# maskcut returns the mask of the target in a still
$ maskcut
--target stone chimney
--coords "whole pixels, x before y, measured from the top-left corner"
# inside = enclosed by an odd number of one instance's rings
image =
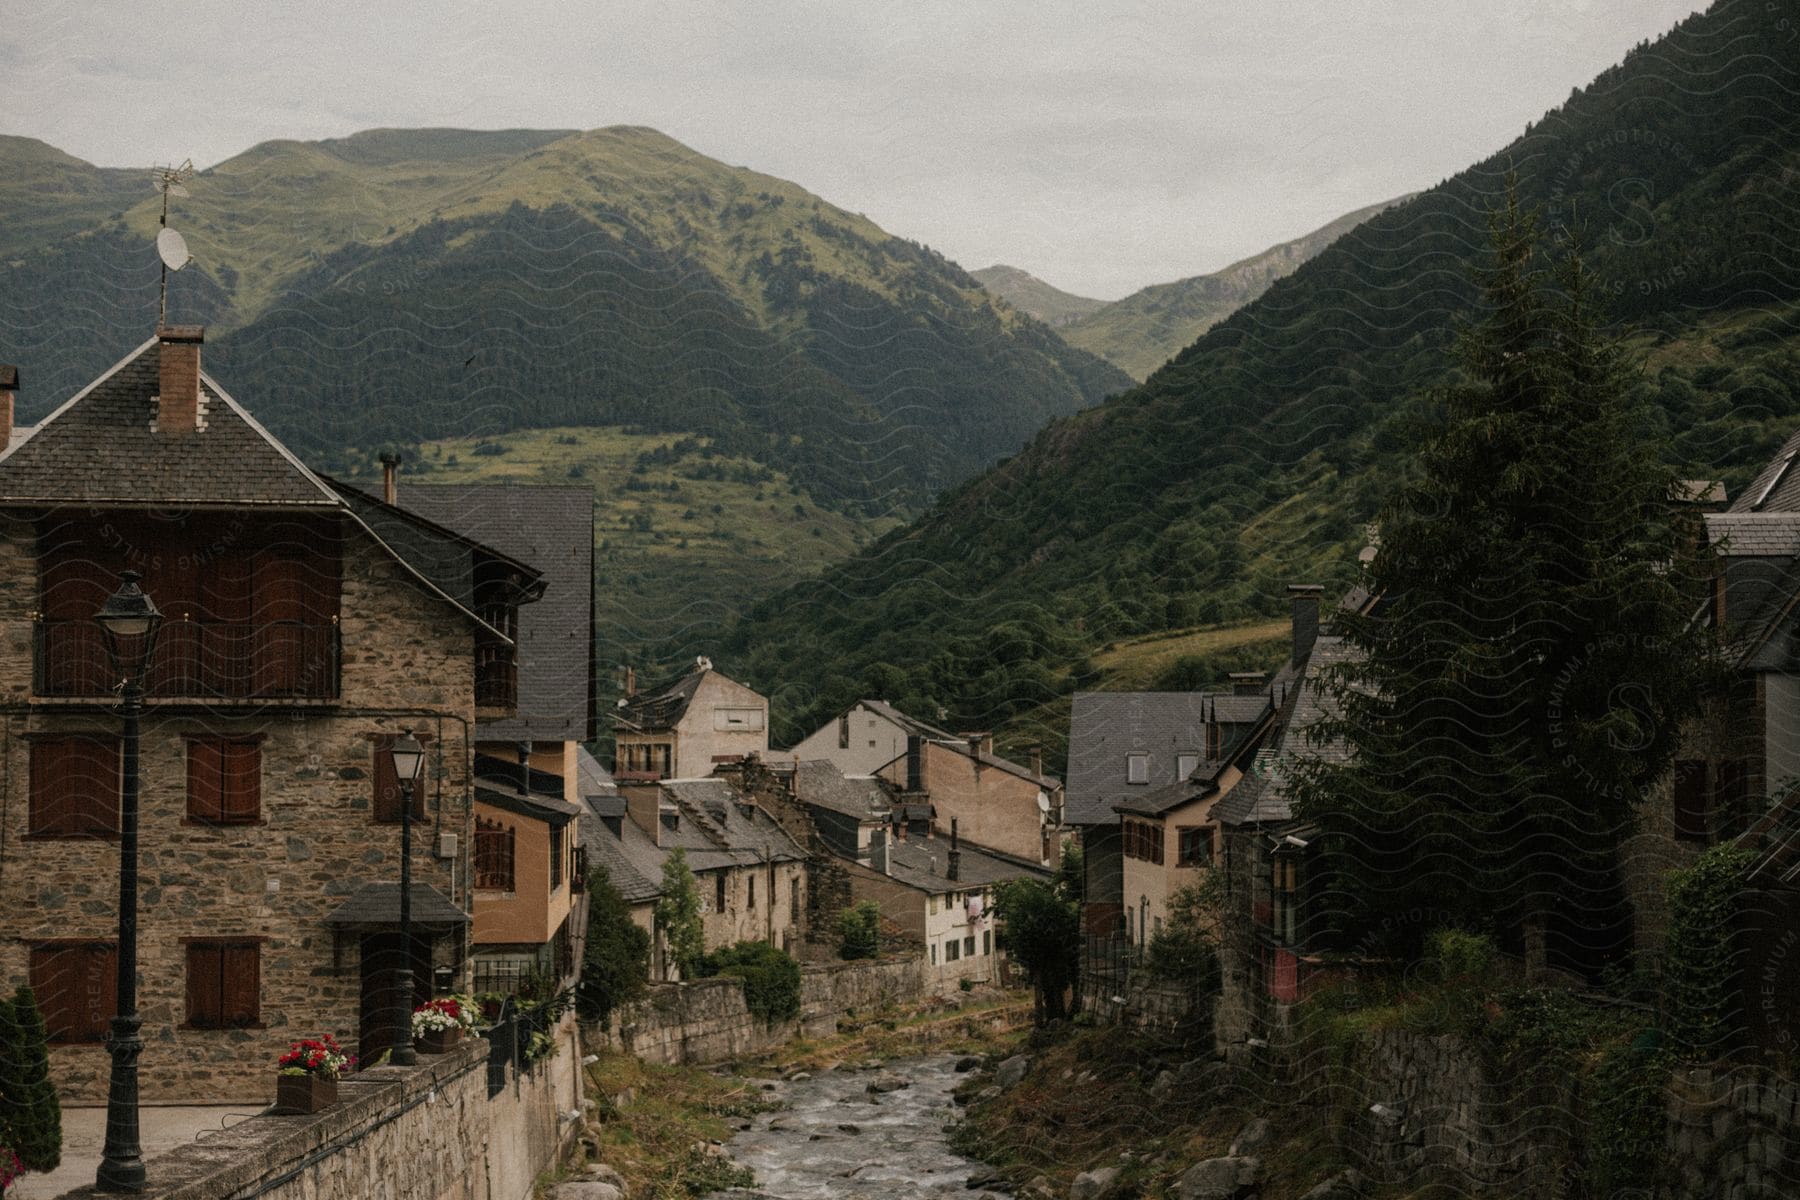
[[[623,694],[627,697],[634,697],[637,693],[635,669],[632,665],[626,665],[622,667],[623,677]]]
[[[378,458],[382,466],[383,482],[383,501],[391,507],[396,504],[397,491],[396,474],[402,458],[396,451],[383,451]]]
[[[879,828],[871,830],[869,847],[871,869],[883,875],[891,874],[886,831]]]
[[[1041,778],[1043,774],[1043,748],[1041,744],[1033,744],[1028,747],[1029,755],[1029,764],[1033,775]]]
[[[1232,689],[1232,694],[1236,696],[1257,695],[1262,693],[1267,681],[1266,673],[1258,671],[1247,671],[1245,672],[1232,672],[1228,676]]]
[[[15,405],[18,386],[18,368],[10,364],[0,364],[0,453],[4,452],[10,444],[15,422]]]
[[[204,335],[204,326],[164,326],[158,329],[159,351],[159,391],[156,429],[160,433],[193,433],[199,429],[200,350]]]
[[[950,842],[947,859],[946,878],[953,882],[959,880],[960,866],[960,851],[958,845],[958,821],[954,816],[951,821]]]
[[[1324,590],[1323,585],[1309,584],[1288,585],[1292,608],[1292,658],[1296,665],[1304,662],[1312,649],[1318,635],[1321,598]]]

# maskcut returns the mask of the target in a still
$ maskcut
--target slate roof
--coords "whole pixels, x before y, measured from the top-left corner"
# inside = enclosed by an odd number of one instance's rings
[[[532,768],[528,788],[519,764],[479,753],[475,756],[476,800],[559,828],[584,815],[588,809],[564,799],[565,786],[562,777]]]
[[[1727,511],[1731,513],[1800,511],[1800,468],[1800,430],[1796,430],[1750,483],[1730,505]]]
[[[597,816],[581,818],[582,845],[587,850],[589,864],[606,868],[610,883],[617,889],[628,903],[635,904],[655,900],[661,893],[661,874],[664,852],[657,847],[650,835],[625,816],[620,824],[620,833],[616,835]],[[590,798],[592,805],[605,798]]]
[[[1791,557],[1800,553],[1800,512],[1773,512],[1733,513],[1705,514],[1704,519],[1710,545],[1732,557]]]
[[[1343,637],[1320,634],[1299,672],[1298,687],[1276,745],[1258,751],[1245,777],[1213,809],[1213,819],[1222,825],[1281,822],[1291,819],[1291,765],[1301,757],[1341,763],[1350,761],[1351,750],[1342,740],[1319,741],[1309,734],[1311,727],[1334,711],[1321,681],[1326,671],[1352,660],[1356,652]]]
[[[935,740],[954,740],[956,735],[937,727],[911,717],[884,701],[864,699],[858,702],[863,708],[887,719],[900,727],[910,735]]]
[[[324,484],[253,419],[209,376],[202,372],[201,429],[191,433],[156,433],[153,428],[160,388],[158,341],[153,336],[46,418],[28,440],[13,441],[0,456],[0,504],[208,505],[246,507],[337,508],[338,499]]]
[[[614,714],[616,723],[639,732],[646,732],[672,729],[683,717],[710,667],[698,667],[654,689],[621,699]]]
[[[767,814],[722,779],[666,780],[657,786],[681,808],[682,818],[672,838],[665,839],[665,849],[684,848],[690,867],[695,871],[749,865],[765,861],[802,861],[807,857],[803,849]]]
[[[325,919],[325,924],[336,927],[383,928],[398,925],[399,919],[400,885],[396,882],[371,882],[363,885]],[[438,927],[468,924],[470,916],[456,907],[443,893],[430,884],[414,883],[410,889],[412,922],[418,926]]]
[[[1185,692],[1077,692],[1072,707],[1065,822],[1075,825],[1105,825],[1117,821],[1114,805],[1175,783],[1176,757],[1181,754],[1204,755],[1206,745],[1205,726],[1210,715],[1236,726],[1254,725],[1271,706],[1267,695],[1240,696]],[[1147,784],[1131,784],[1126,781],[1126,755],[1137,751],[1149,754]]]
[[[520,610],[515,640],[519,674],[515,717],[481,724],[482,738],[528,740],[589,740],[594,736],[595,646],[593,635],[594,495],[590,487],[507,484],[413,485],[398,488],[399,506],[486,545],[502,547],[540,573],[546,587],[541,598]]]
[[[803,803],[817,806],[862,820],[880,818],[891,809],[891,798],[878,778],[871,776],[845,776],[833,763],[823,760],[811,760],[796,764],[794,775],[795,796]]]
[[[583,797],[617,792],[617,785],[613,776],[585,746],[577,746],[576,751],[578,790]]]
[[[1023,863],[965,843],[960,843],[958,879],[953,882],[947,878],[949,843],[941,839],[893,841],[888,842],[889,876],[898,882],[932,894],[977,888],[1012,879],[1025,878],[1048,879],[1052,873],[1041,867]]]

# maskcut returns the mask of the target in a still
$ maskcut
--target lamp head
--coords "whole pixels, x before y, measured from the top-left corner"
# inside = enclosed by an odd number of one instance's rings
[[[416,781],[419,776],[425,755],[423,746],[408,729],[394,741],[390,750],[391,758],[397,779],[404,784]]]
[[[109,657],[116,673],[127,679],[140,678],[149,661],[163,617],[151,599],[141,589],[139,572],[128,570],[121,573],[119,587],[103,604],[95,619],[102,628]]]

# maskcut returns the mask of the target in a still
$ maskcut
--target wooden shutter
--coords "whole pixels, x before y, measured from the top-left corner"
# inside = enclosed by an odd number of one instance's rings
[[[70,837],[110,837],[118,834],[121,772],[118,740],[85,734],[70,737],[33,739],[31,746],[31,832],[41,836]]]
[[[90,1043],[103,1041],[116,1008],[117,966],[116,946],[109,943],[50,943],[32,947],[29,971],[32,987],[43,1015],[51,1043]]]
[[[229,551],[220,557],[203,582],[201,601],[203,623],[198,631],[197,646],[199,684],[205,694],[220,697],[243,697],[252,694],[254,658],[254,603],[253,560],[249,551]]]
[[[223,1024],[229,1027],[243,1027],[258,1024],[260,1019],[260,947],[254,943],[237,943],[221,947],[221,1015]]]
[[[1727,759],[1717,763],[1712,813],[1722,828],[1728,828],[1735,822],[1743,821],[1748,811],[1748,765],[1743,759]]]
[[[1704,840],[1707,836],[1707,763],[1697,760],[1683,760],[1675,762],[1673,774],[1673,800],[1675,837],[1685,840]]]
[[[211,739],[191,739],[188,743],[188,766],[187,777],[188,799],[187,815],[190,820],[206,822],[220,822],[224,817],[222,743]]]
[[[235,740],[221,743],[221,820],[236,823],[251,823],[260,819],[260,783],[261,775],[260,744],[253,740]]]
[[[374,782],[372,805],[374,819],[379,822],[398,823],[401,818],[401,791],[389,752],[395,739],[394,735],[382,735],[376,738],[371,776]],[[430,761],[428,757],[413,788],[412,816],[416,821],[426,817],[425,793]],[[414,736],[429,752],[431,739],[427,734],[415,732]]]
[[[186,947],[186,976],[187,1024],[203,1028],[217,1028],[221,1026],[222,995],[221,946],[210,942],[194,942]]]

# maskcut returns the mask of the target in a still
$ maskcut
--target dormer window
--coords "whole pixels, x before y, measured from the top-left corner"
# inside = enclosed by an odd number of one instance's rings
[[[1182,754],[1177,756],[1176,772],[1178,779],[1185,780],[1198,768],[1199,756],[1192,754]]]
[[[1131,784],[1147,784],[1149,775],[1149,754],[1141,752],[1135,752],[1127,755],[1127,782]]]

